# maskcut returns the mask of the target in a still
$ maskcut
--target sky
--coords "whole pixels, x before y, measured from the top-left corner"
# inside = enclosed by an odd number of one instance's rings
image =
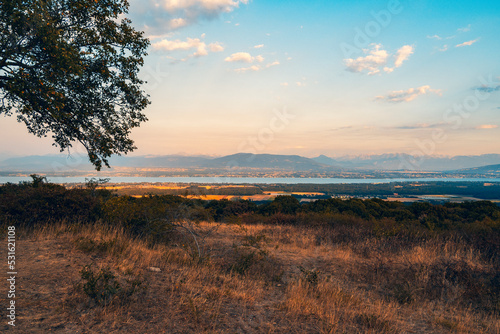
[[[150,121],[133,130],[131,136],[138,148],[130,155],[164,155],[169,154],[221,156],[240,152],[302,155],[307,157],[401,153],[420,155],[468,155],[500,153],[500,37],[500,1],[382,1],[354,0],[346,1],[178,0],[130,0],[129,17],[137,29],[144,31],[151,43],[140,77],[148,82],[143,86],[153,103],[144,111]],[[1,117],[0,138],[5,145],[0,146],[0,158],[15,155],[53,154],[60,151],[52,145],[51,138],[34,138],[15,117]],[[83,151],[75,146],[73,152]]]

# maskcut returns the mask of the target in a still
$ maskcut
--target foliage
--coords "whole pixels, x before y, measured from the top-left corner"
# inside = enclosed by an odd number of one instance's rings
[[[300,202],[295,197],[289,196],[277,196],[272,202],[264,204],[259,208],[259,212],[266,215],[274,214],[278,213],[287,214],[295,214],[300,208]]]
[[[127,286],[123,287],[119,282],[117,276],[108,268],[102,268],[96,272],[91,265],[87,265],[80,271],[81,279],[86,282],[82,286],[83,292],[94,302],[99,305],[105,306],[108,305],[117,299],[123,302],[125,301],[136,292],[142,283],[140,280],[136,279],[127,281]]]
[[[161,269],[163,283],[154,285],[161,289],[137,299],[136,292],[141,280],[126,282],[122,272],[87,267],[82,273],[81,290],[91,306],[126,302],[131,295],[142,303],[136,305],[142,316],[143,306],[154,301],[162,311],[170,310],[172,319],[193,315],[188,321],[200,325],[190,332],[224,317],[227,307],[237,307],[249,301],[265,305],[257,294],[266,295],[287,319],[297,316],[292,322],[312,324],[301,328],[297,332],[320,332],[320,323],[325,332],[388,332],[416,330],[414,326],[399,327],[401,317],[410,307],[425,310],[422,323],[430,329],[434,309],[444,310],[439,330],[450,328],[448,318],[460,332],[464,321],[472,328],[484,328],[483,332],[494,332],[498,325],[490,325],[487,320],[496,319],[500,308],[499,241],[499,206],[489,202],[470,202],[444,205],[422,204],[406,205],[375,200],[349,200],[327,199],[297,206],[294,200],[281,200],[274,213],[267,210],[269,205],[234,201],[219,202],[192,200],[175,196],[149,196],[141,198],[109,195],[103,197],[98,191],[93,197],[90,189],[67,190],[58,185],[37,181],[43,177],[37,176],[34,181],[21,184],[0,186],[0,209],[8,208],[14,198],[27,200],[26,212],[9,218],[35,216],[54,201],[78,195],[91,202],[77,201],[71,210],[86,210],[89,203],[96,203],[98,223],[85,227],[85,233],[73,235],[79,228],[44,229],[52,233],[66,231],[77,249],[102,262],[130,273],[139,272],[152,265]],[[101,226],[104,222],[113,225],[120,234],[109,233],[109,226]],[[212,218],[224,223],[219,224],[197,223]],[[347,324],[341,329],[333,326],[339,319]],[[44,217],[59,217],[57,211],[51,211]],[[158,296],[165,290],[169,292],[159,303]],[[217,233],[209,234],[215,225],[219,226]],[[244,233],[237,233],[235,227],[241,228]],[[157,238],[153,246],[147,241]],[[226,222],[240,224],[222,226]],[[182,246],[191,259],[182,250]]]
[[[303,275],[304,280],[309,284],[312,286],[316,286],[318,284],[319,276],[319,272],[313,269],[311,270],[303,268],[305,267],[299,266],[299,269]]]
[[[386,247],[399,248],[398,240],[415,240],[428,239],[436,235],[460,235],[463,240],[476,248],[486,256],[496,256],[500,248],[500,207],[494,203],[485,201],[458,203],[448,203],[444,205],[417,202],[410,205],[376,199],[366,200],[355,199],[343,200],[330,198],[302,204],[292,196],[278,196],[274,201],[258,205],[248,201],[204,201],[169,195],[136,197],[112,195],[108,190],[96,189],[97,181],[90,181],[87,189],[66,189],[59,185],[47,183],[43,177],[34,175],[32,182],[0,186],[0,219],[30,225],[63,219],[92,222],[101,219],[110,224],[121,224],[134,235],[144,237],[154,243],[182,240],[193,256],[204,259],[203,236],[211,233],[198,228],[197,221],[213,221],[231,223],[282,225],[292,225],[341,230],[355,226],[358,232],[354,237],[361,240],[374,237],[385,240]],[[316,237],[318,244],[326,240],[343,244],[346,235],[326,232]]]
[[[116,276],[111,272],[109,268],[104,268],[96,273],[90,266],[85,266],[80,272],[82,280],[84,280],[83,289],[84,293],[98,304],[103,305],[108,305],[119,292],[121,288],[119,283],[116,279]]]
[[[30,177],[32,178],[32,182],[31,184],[33,188],[37,188],[41,186],[42,185],[47,183],[47,178],[42,176],[40,176],[36,174],[31,174]]]
[[[107,253],[117,254],[121,254],[126,247],[126,244],[120,242],[116,238],[107,240],[100,240],[96,241],[90,238],[79,237],[75,240],[75,244],[76,248],[85,253],[90,253],[94,252],[100,254],[98,255],[103,255]]]
[[[85,184],[86,188],[90,190],[93,196],[95,196],[97,191],[99,187],[109,182],[110,178],[98,178],[100,179],[93,178],[87,179],[86,177],[85,182],[86,180]]]
[[[414,300],[413,292],[408,282],[403,282],[405,283],[400,283],[395,285],[393,291],[393,296],[396,301],[401,304],[408,304],[413,302]]]
[[[128,11],[128,2],[124,0],[92,1],[49,0],[37,1],[12,0],[0,2],[0,114],[10,115],[16,112],[18,121],[25,123],[29,132],[41,138],[51,132],[55,144],[63,150],[72,146],[73,142],[78,141],[86,148],[91,162],[99,170],[103,164],[109,167],[107,158],[114,154],[127,153],[134,149],[133,141],[129,138],[130,130],[147,120],[141,112],[150,102],[139,86],[143,83],[137,76],[149,43],[142,33],[134,30],[129,20],[121,17]]]
[[[240,275],[244,275],[261,278],[269,282],[280,282],[284,273],[281,269],[281,264],[272,257],[266,247],[268,240],[267,236],[263,233],[250,233],[244,226],[240,225],[239,227],[244,234],[239,241],[233,243],[233,250],[230,254],[229,258],[232,258],[227,269],[231,272],[236,273]]]
[[[10,221],[31,226],[39,224],[46,224],[50,221],[62,220],[81,221],[95,221],[101,217],[102,213],[102,202],[111,195],[109,191],[100,191],[97,196],[93,196],[90,190],[84,189],[73,189],[67,190],[63,186],[49,183],[45,183],[44,178],[39,176],[33,175],[33,182],[24,182],[17,185],[13,184],[7,184],[0,187],[0,221]]]
[[[104,203],[103,208],[104,216],[105,220],[113,224],[122,224],[126,226],[129,231],[136,235],[147,238],[152,242],[164,242],[171,241],[175,229],[174,223],[187,222],[192,223],[197,221],[210,219],[208,212],[194,201],[190,201],[181,197],[169,195],[164,195],[160,196],[150,196],[138,198],[127,196],[115,196],[110,198]]]
[[[361,183],[355,184],[348,183],[340,184],[281,184],[265,185],[261,186],[262,192],[299,192],[318,192],[325,193],[326,198],[333,196],[343,195],[352,196],[393,196],[395,192],[402,196],[433,195],[452,195],[469,196],[481,199],[498,199],[500,192],[500,182],[486,183],[478,181],[456,181],[452,182],[444,181],[421,181],[419,182],[399,182],[368,184]],[[293,195],[297,198],[303,196]]]
[[[367,328],[367,329],[371,329],[377,332],[378,333],[382,333],[389,332],[390,327],[388,321],[382,319],[378,316],[373,314],[360,314],[355,317],[356,322],[361,325]]]
[[[222,200],[213,200],[209,202],[205,205],[205,208],[211,211],[214,220],[219,221],[230,220],[235,217],[239,216],[246,213],[254,213],[257,209],[257,205],[253,202],[246,200],[229,201],[229,200],[224,199]]]

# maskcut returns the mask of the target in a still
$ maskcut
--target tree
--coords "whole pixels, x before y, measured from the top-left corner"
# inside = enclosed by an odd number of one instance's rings
[[[140,112],[149,104],[148,97],[139,87],[144,83],[137,76],[150,42],[131,26],[131,21],[122,16],[128,12],[128,0],[10,0],[0,2],[0,114],[8,115],[17,114],[18,122],[24,122],[29,132],[39,137],[44,137],[51,133],[54,143],[62,151],[72,147],[72,143],[79,142],[86,148],[91,163],[100,171],[103,164],[109,167],[108,158],[113,154],[125,154],[135,149],[134,143],[129,137],[131,129],[148,119]]]

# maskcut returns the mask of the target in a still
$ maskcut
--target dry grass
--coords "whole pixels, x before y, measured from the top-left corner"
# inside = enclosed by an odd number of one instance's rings
[[[196,258],[188,247],[189,239],[174,236],[169,244],[154,244],[132,237],[121,228],[102,225],[61,224],[18,234],[19,276],[24,283],[19,286],[20,313],[15,331],[28,333],[186,333],[500,333],[499,315],[488,310],[487,296],[473,294],[484,293],[481,285],[473,282],[499,272],[494,263],[458,240],[429,240],[396,246],[382,238],[348,238],[341,235],[355,235],[356,231],[283,226],[250,225],[246,226],[222,225],[211,231],[212,224],[204,223],[196,226],[200,233],[207,230],[203,244],[206,258]],[[106,306],[94,304],[82,290],[81,268],[92,263],[96,269],[109,267],[123,287],[131,280],[141,280],[141,286],[130,298],[118,299]],[[151,266],[162,271],[151,271]]]

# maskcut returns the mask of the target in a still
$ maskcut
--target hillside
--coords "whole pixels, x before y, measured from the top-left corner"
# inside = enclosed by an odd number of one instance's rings
[[[500,287],[498,283],[500,208],[491,202],[434,205],[427,203],[404,204],[377,200],[349,200],[329,199],[303,205],[291,196],[279,196],[273,201],[259,206],[245,201],[203,201],[174,196],[149,196],[138,198],[114,195],[104,189],[66,189],[59,185],[34,182],[30,184],[0,186],[0,229],[5,234],[8,226],[16,226],[16,328],[3,323],[0,330],[27,333],[298,333],[494,333],[499,331]],[[5,306],[5,294],[0,301]]]
[[[240,153],[213,159],[205,162],[203,166],[205,167],[230,168],[238,167],[243,168],[265,168],[285,170],[291,170],[302,171],[324,169],[328,167],[311,159],[295,155],[282,155],[260,154]]]
[[[383,154],[379,155],[353,156],[344,156],[332,158],[322,155],[313,159],[316,161],[328,165],[346,168],[353,168],[371,170],[403,170],[405,169],[427,171],[441,171],[456,170],[468,168],[475,168],[481,166],[500,163],[500,154],[488,154],[476,156],[461,156],[447,157],[429,156],[419,157],[406,154]]]
[[[500,177],[500,164],[495,164],[497,165],[490,165],[479,167],[463,169],[458,170],[454,171],[450,171],[450,173],[460,174],[464,175],[471,174],[479,174],[488,175],[491,177]]]
[[[474,174],[478,175],[492,173],[486,169],[481,169],[481,166],[492,166],[500,164],[500,154],[494,154],[475,156],[438,157],[431,156],[425,157],[416,157],[404,154],[393,154],[358,156],[348,156],[332,158],[322,155],[315,158],[310,158],[294,155],[259,154],[239,153],[222,157],[169,155],[161,156],[137,156],[133,157],[117,156],[110,158],[111,172],[126,169],[130,171],[137,169],[183,169],[187,172],[197,170],[211,171],[216,174],[229,172],[236,169],[246,169],[251,170],[260,169],[270,171],[343,173],[342,172],[370,175],[376,172],[385,173],[405,171],[426,173],[430,171],[455,174],[461,170],[470,175]],[[86,157],[81,155],[50,155],[46,156],[33,156],[9,158],[0,162],[0,171],[17,172],[61,172],[74,171],[89,172],[93,170]]]
[[[458,241],[414,241],[403,248],[396,241],[389,243],[345,227],[334,231],[289,226],[243,225],[238,228],[230,225],[200,224],[197,232],[202,233],[216,229],[205,237],[202,245],[211,259],[201,262],[190,257],[190,251],[174,244],[150,246],[145,241],[131,237],[122,230],[103,226],[75,226],[62,223],[23,235],[18,242],[19,281],[24,282],[18,286],[20,310],[14,332],[27,333],[254,333],[270,332],[275,333],[442,333],[446,332],[497,333],[500,328],[499,319],[484,312],[474,312],[459,304],[471,295],[470,289],[481,289],[481,285],[466,277],[471,274],[483,278],[493,270],[490,264]],[[90,294],[114,286],[106,304]],[[89,285],[90,281],[97,283],[97,290]],[[11,329],[2,323],[1,330]],[[415,277],[415,272],[422,272],[421,276]],[[438,277],[444,281],[433,280]]]

